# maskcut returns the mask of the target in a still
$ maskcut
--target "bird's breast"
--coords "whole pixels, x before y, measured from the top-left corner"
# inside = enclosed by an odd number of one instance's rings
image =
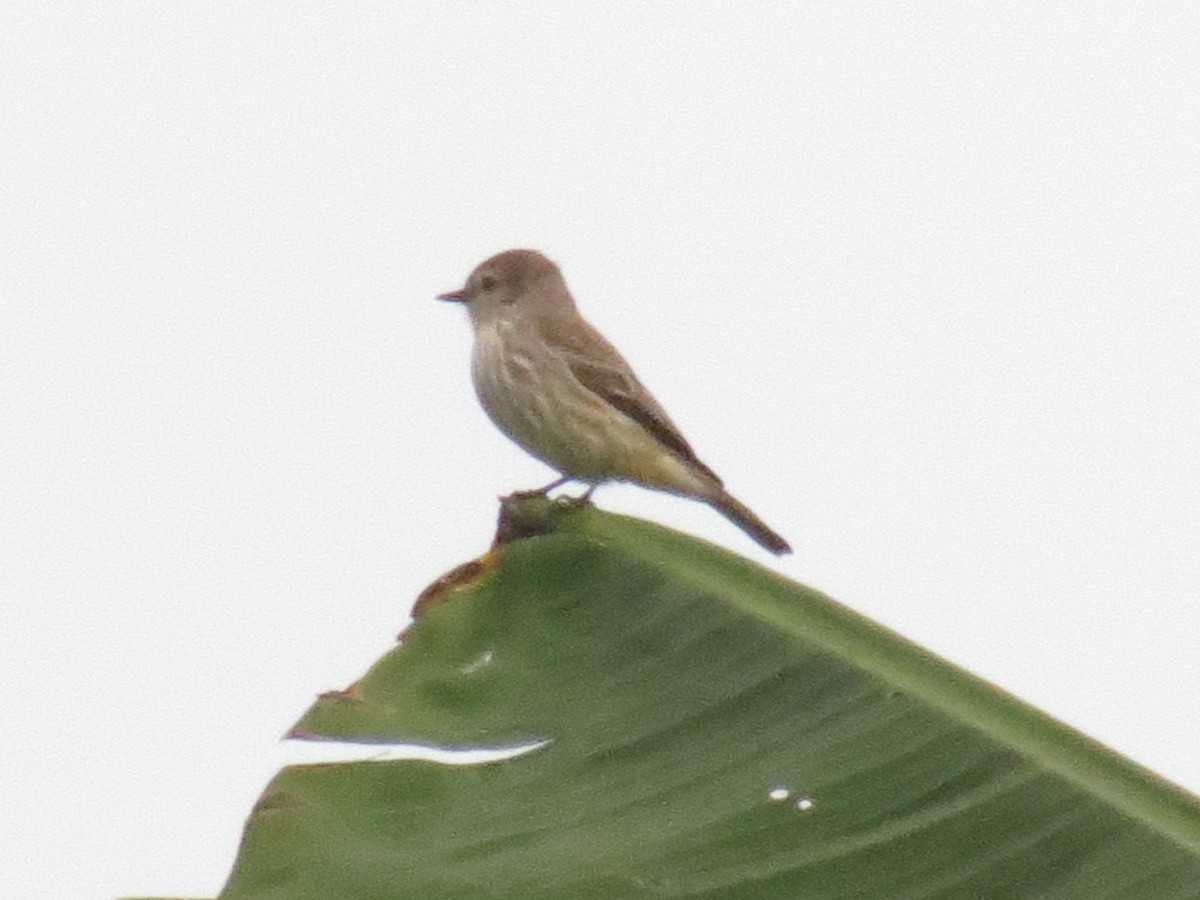
[[[498,321],[477,326],[472,357],[473,383],[481,405],[498,427],[517,444],[567,475],[594,482],[615,479],[626,479],[680,493],[699,494],[707,485],[675,454],[664,447],[640,425],[578,381],[560,352],[540,342],[540,337],[534,328],[524,329],[517,323]]]
[[[476,330],[472,360],[472,374],[475,390],[484,409],[498,426],[518,443],[526,444],[526,434],[531,426],[531,408],[540,392],[540,380],[532,349],[526,345],[514,322],[498,321],[481,326]]]

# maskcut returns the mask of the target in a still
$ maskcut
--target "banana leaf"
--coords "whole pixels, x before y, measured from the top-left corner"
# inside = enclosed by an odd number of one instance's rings
[[[1088,738],[824,596],[714,546],[646,522],[535,498],[511,498],[504,502],[497,542],[488,553],[450,573],[424,593],[399,644],[347,690],[321,696],[291,732],[301,739],[464,748],[522,748],[525,752],[501,762],[465,766],[418,760],[377,760],[287,767],[273,780],[251,814],[223,900],[349,900],[485,898],[500,900],[855,898],[1057,898],[1156,900],[1200,898],[1200,801]]]

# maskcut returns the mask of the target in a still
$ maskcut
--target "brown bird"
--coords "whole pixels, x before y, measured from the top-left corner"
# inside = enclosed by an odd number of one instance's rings
[[[462,289],[439,295],[439,299],[465,303],[474,331],[472,374],[476,395],[493,422],[521,447],[559,471],[564,476],[540,491],[545,492],[573,479],[589,484],[585,501],[599,483],[625,481],[706,502],[775,555],[792,552],[786,541],[725,490],[719,477],[701,461],[657,401],[641,383],[616,349],[579,314],[557,265],[534,250],[508,250],[486,260],[473,271]]]

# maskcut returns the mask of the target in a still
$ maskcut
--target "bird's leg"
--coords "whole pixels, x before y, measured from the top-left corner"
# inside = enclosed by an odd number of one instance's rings
[[[544,497],[552,490],[572,480],[569,476],[564,476],[539,489],[514,492],[513,496],[517,498],[521,498]]]

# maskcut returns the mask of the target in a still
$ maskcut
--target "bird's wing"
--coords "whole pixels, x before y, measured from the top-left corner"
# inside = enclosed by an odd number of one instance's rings
[[[541,328],[542,338],[551,349],[566,362],[571,372],[578,382],[639,424],[660,443],[715,482],[717,486],[722,486],[721,479],[699,459],[691,446],[652,395],[638,380],[624,359],[614,347],[586,322],[577,319],[570,328]]]

